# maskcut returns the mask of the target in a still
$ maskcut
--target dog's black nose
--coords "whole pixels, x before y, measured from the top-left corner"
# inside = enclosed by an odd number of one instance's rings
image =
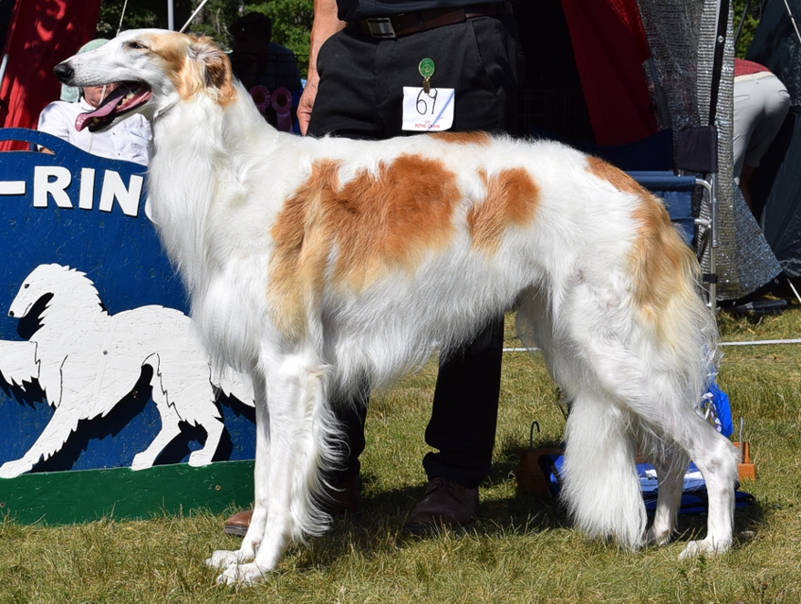
[[[74,73],[74,71],[67,61],[65,61],[55,66],[53,70],[55,75],[62,83],[66,83],[68,79],[72,77]]]

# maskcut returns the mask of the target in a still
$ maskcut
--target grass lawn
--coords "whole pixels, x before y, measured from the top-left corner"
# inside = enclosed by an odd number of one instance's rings
[[[72,527],[25,526],[7,518],[0,523],[0,603],[80,603],[355,602],[555,602],[641,602],[726,603],[801,602],[801,345],[725,346],[718,383],[730,395],[735,424],[742,415],[758,479],[741,487],[756,497],[757,505],[736,512],[737,545],[724,556],[680,562],[676,559],[690,535],[705,531],[705,516],[680,517],[681,536],[669,546],[632,553],[589,539],[570,527],[557,502],[516,493],[514,476],[519,448],[527,446],[530,422],[537,420],[543,431],[535,435],[535,445],[559,443],[564,425],[555,390],[540,360],[523,353],[506,353],[493,474],[482,487],[482,518],[470,531],[417,538],[403,533],[403,521],[421,495],[425,479],[420,462],[427,449],[423,439],[437,369],[431,364],[372,401],[367,427],[367,448],[363,457],[363,517],[338,524],[325,536],[292,546],[280,566],[261,586],[238,590],[214,585],[215,573],[202,564],[212,549],[234,549],[239,541],[220,533],[225,514],[195,513],[185,516],[165,516],[145,521],[117,521],[111,518]],[[751,319],[720,316],[723,341],[801,338],[801,310],[797,306],[779,316]],[[507,345],[516,347],[512,318],[507,321]]]

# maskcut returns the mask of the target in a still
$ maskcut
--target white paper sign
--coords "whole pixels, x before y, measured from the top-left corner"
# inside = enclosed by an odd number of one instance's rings
[[[403,115],[402,130],[431,132],[444,131],[450,129],[453,123],[455,100],[455,89],[431,88],[428,93],[421,87],[403,87]]]

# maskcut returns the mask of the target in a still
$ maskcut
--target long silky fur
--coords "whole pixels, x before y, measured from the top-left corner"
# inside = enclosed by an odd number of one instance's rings
[[[117,80],[147,80],[154,99],[140,111],[151,120],[155,140],[149,177],[150,213],[169,256],[181,274],[190,297],[193,318],[214,358],[251,374],[257,401],[256,507],[250,528],[238,552],[215,552],[209,563],[221,569],[220,581],[253,583],[277,565],[288,541],[324,531],[329,519],[319,510],[323,487],[320,470],[337,465],[334,443],[342,437],[328,400],[370,386],[379,389],[426,360],[433,350],[446,351],[467,340],[490,319],[516,306],[518,334],[526,345],[541,348],[550,372],[569,400],[564,496],[573,521],[592,536],[611,537],[630,548],[667,541],[674,530],[681,465],[691,456],[704,473],[711,493],[708,538],[688,543],[684,555],[725,551],[731,543],[735,449],[695,412],[715,367],[715,322],[698,293],[699,268],[658,201],[613,167],[557,143],[533,143],[478,134],[395,139],[379,143],[327,138],[316,140],[277,133],[264,121],[240,84],[231,81],[228,59],[208,42],[170,33],[146,30],[127,32],[99,51],[70,58],[72,85],[95,85]],[[638,446],[651,455],[666,480],[654,525],[646,536],[646,517],[633,463]],[[421,212],[419,224],[404,224],[402,216],[384,215],[402,195],[410,211]],[[348,249],[363,238],[365,250]]]

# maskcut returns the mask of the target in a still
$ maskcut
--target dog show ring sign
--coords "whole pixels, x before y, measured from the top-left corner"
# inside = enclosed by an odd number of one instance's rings
[[[228,368],[213,366],[187,315],[186,294],[162,250],[146,209],[146,166],[93,156],[49,134],[21,129],[1,129],[0,140],[21,140],[54,152],[16,151],[0,152],[0,239],[5,254],[0,270],[0,470],[0,514],[24,522],[72,523],[108,516],[130,518],[202,507],[219,512],[231,505],[248,505],[252,499],[255,443],[253,396],[248,379]]]

